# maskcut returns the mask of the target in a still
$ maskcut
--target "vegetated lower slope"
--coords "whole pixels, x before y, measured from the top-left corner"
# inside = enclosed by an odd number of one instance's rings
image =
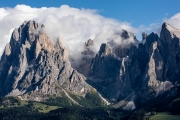
[[[53,99],[46,100],[45,102],[29,101],[20,100],[19,98],[11,97],[2,97],[4,98],[0,98],[0,119],[5,120],[13,119],[14,120],[45,120],[53,119],[60,120],[83,120],[96,119],[100,120],[109,119],[117,119],[117,120],[124,116],[122,111],[116,110],[110,108],[98,106],[90,107],[81,107],[77,105],[71,105],[66,103],[67,100],[63,99],[64,102],[61,101],[62,99],[58,97]]]

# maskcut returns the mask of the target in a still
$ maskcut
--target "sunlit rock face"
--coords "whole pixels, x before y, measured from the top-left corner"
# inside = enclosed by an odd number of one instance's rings
[[[42,25],[39,27],[38,23],[34,21],[29,21],[23,23],[19,28],[14,30],[10,42],[6,46],[3,54],[0,61],[0,96],[20,96],[25,99],[37,100],[41,100],[45,98],[45,96],[52,95],[59,96],[62,90],[61,88],[65,89],[71,92],[83,95],[90,91],[90,86],[85,82],[86,78],[71,67],[71,63],[70,63],[66,54],[66,51],[62,44],[58,38],[54,46],[50,39],[43,30],[46,25]]]

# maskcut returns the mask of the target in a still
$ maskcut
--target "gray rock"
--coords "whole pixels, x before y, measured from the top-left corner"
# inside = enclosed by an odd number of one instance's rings
[[[84,44],[87,46],[93,46],[94,44],[93,40],[90,39],[87,41],[88,42]]]
[[[117,46],[111,50],[106,44],[102,44],[98,53],[93,60],[89,74],[89,78],[90,78],[94,85],[102,94],[104,96],[109,99],[114,99],[121,102],[114,106],[120,107],[120,105],[124,105],[124,103],[129,103],[142,104],[150,99],[154,99],[158,97],[160,91],[167,94],[169,90],[169,97],[170,95],[170,89],[174,86],[178,85],[180,81],[180,48],[179,44],[180,38],[180,30],[176,29],[172,27],[166,23],[163,23],[161,33],[159,38],[157,34],[153,33],[147,36],[145,33],[142,34],[144,43],[139,43],[137,48],[135,44],[130,45],[130,47]],[[122,32],[122,36],[124,39],[128,39],[129,35],[127,31]],[[162,89],[162,85],[167,86]],[[168,83],[168,86],[163,84]]]
[[[92,60],[95,55],[95,54],[92,49],[93,49],[94,44],[93,40],[89,39],[86,44],[86,41],[85,44],[84,49],[81,53],[82,56],[78,65],[73,67],[79,72],[86,76],[88,76],[88,74],[90,70]]]
[[[0,96],[19,96],[23,99],[36,100],[41,100],[46,99],[48,95],[53,95],[60,96],[64,90],[74,93],[78,95],[84,95],[91,91],[91,87],[85,82],[86,78],[71,67],[71,64],[66,54],[66,51],[62,44],[60,40],[58,39],[55,45],[52,44],[50,39],[45,33],[38,31],[38,24],[34,21],[29,21],[23,23],[19,28],[14,30],[9,44],[7,44],[4,53],[1,58],[0,63]],[[41,27],[45,27],[43,24]]]
[[[142,34],[142,40],[145,40],[147,36],[147,35],[144,31]]]

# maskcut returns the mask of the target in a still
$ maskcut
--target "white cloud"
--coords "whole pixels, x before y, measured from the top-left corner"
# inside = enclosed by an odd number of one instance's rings
[[[114,36],[114,31],[120,31],[124,29],[134,33],[139,36],[136,37],[141,39],[141,33],[145,31],[145,32],[149,33],[153,31],[154,32],[159,33],[160,31],[161,23],[153,23],[148,26],[141,25],[138,29],[132,27],[130,23],[126,22],[121,22],[114,19],[104,17],[98,14],[97,10],[89,9],[79,9],[70,7],[67,5],[63,5],[58,8],[52,7],[46,8],[48,7],[35,8],[25,5],[18,5],[13,8],[0,8],[0,57],[6,44],[9,42],[12,31],[14,28],[18,28],[24,21],[33,20],[37,21],[40,24],[45,24],[47,33],[50,37],[53,42],[54,43],[59,36],[63,43],[73,56],[78,56],[83,48],[84,43],[90,38],[94,40],[95,44],[94,51],[98,51],[101,43],[105,43],[112,38],[116,39],[116,40],[120,45],[122,41],[120,37]],[[180,13],[179,13],[168,19],[162,20],[167,22],[176,28],[180,29]]]
[[[160,35],[161,25],[163,23],[159,22],[155,22],[157,23],[152,23],[148,26],[142,25],[140,25],[138,29],[139,31],[139,33],[146,32],[148,34],[149,34],[153,32],[159,35]],[[143,36],[139,36],[142,34],[138,34],[137,38],[138,37],[139,38]]]
[[[25,5],[18,5],[13,8],[0,8],[0,57],[6,44],[9,42],[12,31],[14,28],[18,28],[24,21],[34,20],[38,22],[40,24],[44,24],[48,35],[51,39],[54,44],[56,40],[59,37],[62,41],[68,51],[69,51],[70,55],[73,55],[74,59],[77,59],[84,46],[84,43],[89,39],[93,39],[95,43],[94,51],[96,52],[100,49],[99,48],[102,43],[107,43],[113,35],[115,31],[120,31],[123,29],[127,30],[134,33],[136,33],[139,31],[137,29],[132,27],[129,23],[125,22],[121,22],[114,19],[104,17],[98,14],[97,10],[87,9],[79,9],[70,7],[67,5],[63,5],[58,8],[52,7],[33,8],[29,6]],[[119,41],[119,44],[121,44],[121,38],[116,37],[116,41],[120,40]]]
[[[169,23],[169,24],[178,29],[180,29],[180,13],[178,13],[176,14],[172,17],[168,19],[165,19],[165,22]]]
[[[153,32],[160,33],[160,28],[162,23],[153,23],[148,26],[142,25],[137,28],[132,27],[130,23],[118,21],[114,19],[104,17],[98,14],[97,10],[89,9],[79,9],[70,7],[67,5],[63,5],[58,8],[52,7],[46,8],[48,7],[35,8],[25,5],[18,5],[13,8],[0,8],[0,57],[2,53],[5,46],[10,40],[11,34],[14,28],[18,28],[24,21],[33,20],[37,21],[40,24],[44,24],[46,28],[46,32],[51,39],[54,44],[56,40],[59,37],[69,52],[74,58],[74,59],[78,59],[79,56],[84,47],[84,43],[89,39],[93,39],[95,43],[93,48],[96,53],[99,49],[100,45],[108,42],[108,40],[114,39],[117,43],[122,44],[122,39],[114,34],[114,33],[123,29],[134,33],[139,36],[137,38],[141,39],[141,33],[145,31],[148,33]],[[168,19],[162,20],[167,22],[176,28],[180,29],[180,13],[179,13]]]

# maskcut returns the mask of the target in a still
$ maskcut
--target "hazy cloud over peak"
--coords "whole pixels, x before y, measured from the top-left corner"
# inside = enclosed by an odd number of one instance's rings
[[[83,48],[84,43],[89,39],[93,39],[95,42],[95,46],[94,50],[96,51],[98,50],[101,43],[106,42],[110,39],[108,38],[113,35],[115,31],[120,31],[123,29],[136,33],[138,32],[138,30],[132,27],[129,23],[125,22],[120,22],[114,19],[108,18],[106,18],[98,14],[97,10],[87,9],[79,9],[70,7],[67,5],[63,5],[58,8],[52,7],[33,8],[29,6],[25,5],[18,5],[13,8],[0,8],[0,43],[1,41],[0,48],[0,54],[2,54],[2,51],[5,45],[9,42],[12,31],[14,28],[18,28],[24,21],[33,20],[37,21],[40,24],[44,24],[48,35],[54,43],[58,37],[61,39],[65,46],[70,52],[70,54],[78,54]],[[121,40],[118,41],[121,42]]]
[[[120,32],[124,29],[130,32],[141,35],[141,32],[148,31],[152,29],[156,29],[159,24],[153,24],[148,27],[144,26],[137,28],[132,27],[130,23],[126,22],[122,22],[111,18],[107,18],[100,15],[97,10],[91,9],[83,9],[73,8],[67,5],[63,5],[59,7],[49,7],[33,8],[29,6],[25,5],[18,5],[13,8],[0,8],[0,57],[6,44],[9,42],[11,34],[14,28],[18,28],[24,21],[34,20],[41,24],[45,24],[45,30],[51,39],[54,44],[58,37],[63,43],[68,51],[70,55],[74,56],[74,59],[77,59],[81,53],[84,47],[84,43],[89,39],[94,39],[94,45],[93,49],[96,53],[98,51],[101,44],[106,43],[110,40],[114,39],[119,44],[123,43],[121,37],[115,36],[114,32]],[[167,20],[170,24],[175,25],[180,27],[180,23],[176,22],[180,20],[180,14],[176,14],[175,16]]]

